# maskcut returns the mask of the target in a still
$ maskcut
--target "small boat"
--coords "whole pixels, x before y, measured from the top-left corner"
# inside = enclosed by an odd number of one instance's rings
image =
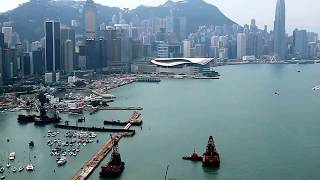
[[[1,166],[0,171],[0,173],[4,173],[5,170],[4,167]]]
[[[9,163],[7,163],[6,167],[9,168],[11,167],[11,164]]]
[[[30,141],[29,144],[30,147],[34,147],[34,142],[32,141]]]
[[[202,158],[204,158],[200,156],[194,151],[191,156],[185,156],[181,158],[185,160],[198,161],[202,161]]]
[[[63,165],[67,162],[66,157],[61,157],[57,162],[58,166],[62,166]]]
[[[26,167],[26,170],[29,171],[33,171],[34,169],[34,168],[32,164],[28,164]]]
[[[15,158],[15,152],[11,152],[9,155],[9,160],[14,160]]]
[[[19,170],[18,171],[20,172],[24,170],[24,167],[23,166],[19,167]]]
[[[30,151],[29,153],[29,163],[26,167],[26,171],[33,171],[34,169],[33,165],[31,164],[30,155]]]
[[[5,176],[1,176],[0,179],[3,179],[1,180],[5,179]]]
[[[16,167],[13,167],[12,171],[15,172],[16,172],[17,168],[16,170]]]

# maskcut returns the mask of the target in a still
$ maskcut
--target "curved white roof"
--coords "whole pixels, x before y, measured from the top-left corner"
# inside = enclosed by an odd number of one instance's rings
[[[212,61],[214,59],[212,58],[156,58],[158,59],[151,60],[151,64],[152,63],[159,66],[172,67],[185,64],[192,64],[205,65]]]

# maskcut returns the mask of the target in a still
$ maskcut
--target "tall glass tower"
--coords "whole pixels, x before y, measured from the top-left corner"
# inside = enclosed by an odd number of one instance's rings
[[[60,22],[54,21],[46,21],[45,24],[45,40],[46,38],[45,45],[45,62],[46,72],[55,72],[61,70],[60,55]]]
[[[287,42],[286,41],[285,19],[285,0],[277,0],[276,11],[275,19],[274,24],[274,54],[278,59],[282,59],[286,58],[287,49],[286,46]]]

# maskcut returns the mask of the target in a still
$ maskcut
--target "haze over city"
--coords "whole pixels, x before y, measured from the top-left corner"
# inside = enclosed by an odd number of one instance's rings
[[[241,25],[248,24],[252,18],[256,18],[257,24],[261,29],[265,25],[272,29],[273,28],[274,14],[276,0],[204,0],[207,2],[212,4],[216,6],[227,16],[233,20]],[[318,10],[320,6],[320,0],[307,0],[303,1],[299,0],[291,0],[286,2],[287,18],[287,30],[289,31],[289,35],[295,28],[303,29],[307,29],[316,32],[320,32],[320,25],[318,17],[320,17],[320,11]],[[109,6],[133,9],[140,5],[152,6],[156,6],[164,3],[168,0],[97,0],[94,2]],[[0,12],[4,12],[12,9],[25,2],[30,0],[10,0],[8,1],[0,1]]]
[[[23,179],[42,180],[91,180],[105,178],[121,180],[210,180],[214,179],[277,180],[319,180],[320,114],[320,52],[318,0],[185,0],[181,1],[151,0],[20,0],[0,1],[0,39],[0,180],[19,180]]]

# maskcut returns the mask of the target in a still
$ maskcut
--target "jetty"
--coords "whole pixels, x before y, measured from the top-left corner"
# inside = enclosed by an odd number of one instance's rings
[[[113,134],[109,140],[107,140],[105,144],[90,158],[72,178],[72,180],[84,180],[88,178],[92,173],[99,165],[106,156],[111,152],[113,145],[113,141],[119,141],[124,137],[126,137],[127,133],[115,133],[117,134]],[[130,122],[138,121],[138,119],[141,115],[141,113],[134,111],[132,115],[130,117],[128,121]],[[131,125],[129,122],[124,128],[124,130],[130,130]]]
[[[77,126],[65,124],[58,124],[54,126],[56,127],[55,128],[67,129],[72,130],[80,130],[87,131],[104,132],[129,132],[131,133],[135,131],[136,130],[116,129],[112,128],[96,127],[91,127],[81,126]]]
[[[101,110],[124,110],[139,111],[144,109],[141,107],[117,107],[103,106],[99,106],[101,107],[97,107],[90,111],[89,114],[92,115],[96,113]]]

